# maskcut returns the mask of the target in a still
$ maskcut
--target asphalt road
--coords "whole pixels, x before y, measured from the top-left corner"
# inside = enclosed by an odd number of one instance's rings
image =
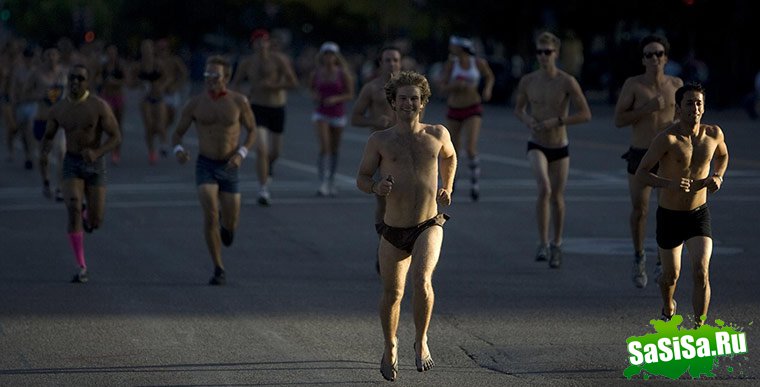
[[[122,163],[110,167],[105,225],[84,240],[92,280],[84,286],[68,283],[76,267],[66,238],[64,205],[43,199],[37,172],[24,171],[20,161],[0,164],[0,385],[362,385],[386,383],[378,372],[383,346],[377,310],[381,286],[374,269],[376,239],[372,223],[374,199],[354,188],[354,177],[368,131],[348,127],[341,147],[338,197],[316,198],[316,138],[309,119],[311,106],[301,92],[294,92],[289,102],[284,154],[275,169],[271,208],[257,207],[254,162],[249,157],[242,172],[243,204],[235,245],[223,250],[229,284],[223,287],[208,287],[211,265],[203,238],[192,165],[180,166],[171,158],[149,167],[136,108],[137,96],[129,98]],[[508,107],[487,105],[480,144],[483,171],[482,198],[477,204],[469,201],[467,178],[461,178],[445,229],[443,253],[434,278],[436,301],[429,342],[437,367],[426,373],[415,372],[413,353],[414,333],[408,298],[401,307],[399,385],[461,386],[658,384],[662,377],[631,383],[622,376],[628,362],[625,338],[654,332],[648,321],[659,316],[661,303],[656,285],[635,289],[630,277],[632,256],[628,227],[629,203],[624,162],[619,157],[627,148],[628,130],[613,127],[611,106],[592,105],[593,121],[570,128],[571,172],[566,194],[567,209],[564,262],[559,271],[532,260],[537,240],[534,213],[535,187],[525,156],[526,130],[517,123]],[[704,121],[720,124],[726,134],[731,160],[723,189],[710,198],[715,244],[711,269],[712,299],[709,322],[718,317],[747,331],[748,354],[717,365],[711,384],[758,384],[758,334],[752,323],[760,314],[757,289],[760,249],[755,241],[760,199],[760,156],[757,152],[760,127],[739,110],[712,111],[708,102]],[[676,297],[681,313],[690,310],[691,267],[686,258]],[[426,110],[426,122],[443,122],[444,106],[437,100]],[[654,212],[650,213],[647,248],[655,256]],[[197,150],[191,133],[186,143],[191,151]],[[726,363],[738,371],[726,372]]]

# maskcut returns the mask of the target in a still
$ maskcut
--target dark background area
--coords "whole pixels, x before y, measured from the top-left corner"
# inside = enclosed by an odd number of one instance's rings
[[[183,51],[188,62],[196,52],[218,52],[239,53],[247,50],[247,38],[254,27],[288,31],[287,51],[293,56],[326,40],[338,41],[345,53],[366,54],[368,48],[402,38],[409,42],[410,54],[425,68],[446,59],[448,38],[453,34],[476,38],[480,54],[488,58],[498,76],[494,102],[507,102],[514,79],[511,69],[514,55],[524,58],[526,72],[532,68],[533,35],[544,28],[565,39],[574,34],[583,45],[584,65],[578,77],[585,90],[599,92],[600,99],[613,103],[625,77],[642,72],[638,42],[648,32],[662,32],[672,44],[670,60],[681,65],[680,76],[686,80],[701,80],[706,84],[713,108],[735,106],[753,89],[754,76],[760,68],[760,55],[754,48],[756,6],[749,0],[651,0],[622,2],[566,0],[553,1],[495,2],[491,0],[288,0],[276,1],[198,0],[193,1],[147,0],[0,0],[3,35],[19,35],[40,46],[51,46],[63,35],[81,45],[88,30],[94,32],[96,39],[119,45],[127,55],[134,56],[142,38],[167,38]],[[701,70],[689,65],[696,59]]]

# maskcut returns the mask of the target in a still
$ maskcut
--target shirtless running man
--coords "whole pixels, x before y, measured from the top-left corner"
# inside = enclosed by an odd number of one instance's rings
[[[421,372],[429,370],[434,364],[429,350],[427,333],[432,314],[434,299],[432,276],[440,254],[443,237],[443,225],[449,216],[439,212],[438,206],[448,206],[451,202],[451,195],[457,162],[456,153],[447,129],[443,126],[420,123],[419,116],[431,94],[428,82],[423,75],[412,72],[402,72],[390,80],[385,88],[388,101],[396,113],[396,124],[388,129],[374,132],[367,142],[356,180],[357,187],[364,192],[386,197],[386,210],[381,229],[382,236],[379,248],[380,271],[384,287],[379,309],[385,344],[380,370],[386,380],[395,380],[398,372],[398,340],[396,335],[407,274],[411,268],[413,280],[413,311],[416,331],[414,347],[416,369]],[[384,178],[377,180],[373,177],[378,170]],[[439,172],[443,187],[438,187]]]
[[[519,81],[514,112],[518,119],[530,129],[530,137],[527,147],[527,156],[538,185],[538,195],[536,209],[540,242],[536,254],[536,261],[545,261],[549,259],[550,268],[559,268],[561,263],[561,246],[565,215],[564,192],[569,170],[569,159],[567,126],[586,122],[591,119],[591,112],[585,97],[576,79],[556,66],[560,45],[560,39],[548,32],[543,32],[536,39],[536,54],[540,68],[522,77]],[[553,225],[554,236],[549,246],[549,229],[550,217]],[[571,103],[577,111],[571,115],[567,114]],[[526,110],[530,105],[530,113]]]
[[[656,136],[640,163],[635,176],[641,184],[660,188],[658,193],[657,226],[656,232],[663,272],[659,282],[663,302],[662,319],[668,321],[676,312],[676,304],[673,298],[680,272],[682,250],[685,243],[691,260],[694,285],[692,298],[695,326],[700,326],[704,323],[709,306],[711,291],[709,280],[709,265],[713,247],[710,214],[707,204],[708,193],[713,194],[722,187],[724,175],[728,165],[729,156],[723,133],[720,126],[700,123],[705,109],[705,92],[701,85],[690,83],[678,89],[675,95],[677,121]],[[659,162],[657,173],[651,172]]]
[[[237,88],[243,81],[248,80],[250,87],[249,97],[252,110],[257,120],[256,126],[267,130],[259,130],[260,136],[257,148],[257,171],[260,187],[258,203],[263,206],[268,206],[271,200],[268,186],[274,164],[282,150],[282,135],[284,131],[287,99],[287,90],[298,87],[298,81],[290,59],[283,53],[272,50],[269,34],[266,30],[258,29],[251,34],[251,44],[254,52],[240,63],[232,82],[232,87]]]
[[[205,240],[214,265],[214,274],[208,284],[215,285],[222,285],[226,283],[226,275],[221,254],[221,244],[231,246],[238,223],[241,199],[238,174],[239,168],[255,140],[255,119],[245,95],[226,89],[231,73],[231,66],[227,60],[219,56],[212,56],[207,60],[204,75],[206,92],[197,95],[189,100],[183,110],[172,138],[174,152],[179,163],[184,165],[189,159],[189,154],[181,144],[182,138],[194,122],[198,135],[199,154],[196,163],[196,181],[200,203],[203,211]],[[243,144],[239,145],[242,124],[247,129],[247,135]]]
[[[42,138],[40,156],[40,168],[44,182],[48,185],[48,155],[59,128],[64,128],[66,143],[66,152],[63,163],[62,191],[68,215],[68,235],[79,269],[72,282],[83,283],[89,280],[85,259],[83,239],[83,230],[89,232],[100,227],[104,218],[106,173],[104,155],[116,148],[122,142],[117,122],[109,106],[105,101],[89,92],[89,74],[86,66],[77,63],[68,72],[69,95],[51,107],[49,111],[46,127]],[[87,210],[83,212],[83,203],[86,198]],[[109,138],[102,142],[104,132]]]
[[[385,85],[391,77],[397,75],[401,70],[401,52],[397,47],[387,46],[380,50],[379,68],[380,72],[378,76],[364,85],[361,90],[352,110],[351,125],[359,127],[369,127],[372,133],[391,127],[395,122],[395,113],[388,102],[385,92]],[[375,211],[375,221],[376,231],[380,233],[380,226],[383,222],[385,210],[385,196],[375,195],[377,205]],[[379,274],[379,261],[375,266]]]
[[[621,157],[627,160],[629,191],[632,207],[629,221],[634,250],[633,277],[634,284],[639,288],[644,288],[648,281],[646,271],[646,255],[644,247],[645,231],[652,188],[641,183],[635,177],[636,171],[653,138],[673,122],[675,113],[675,91],[684,84],[680,78],[664,74],[664,68],[668,60],[670,45],[663,36],[649,35],[641,40],[642,63],[645,68],[645,72],[627,79],[622,88],[615,110],[615,123],[617,127],[631,126],[631,137],[629,150]],[[656,173],[657,165],[651,171]]]

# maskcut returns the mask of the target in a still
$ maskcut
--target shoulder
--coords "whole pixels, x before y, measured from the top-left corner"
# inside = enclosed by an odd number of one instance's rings
[[[705,135],[716,140],[722,140],[723,138],[723,132],[721,128],[717,125],[711,124],[701,124],[703,129],[704,129]]]
[[[679,88],[684,85],[684,84],[683,80],[679,77],[675,76],[667,76],[669,81],[675,88]]]
[[[87,103],[97,107],[97,108],[101,109],[109,107],[108,103],[103,99],[99,96],[92,93],[88,96],[87,101]]]
[[[247,96],[243,94],[233,90],[227,89],[227,93],[230,97],[235,103],[245,104],[249,104]]]
[[[636,75],[634,76],[628,77],[624,82],[622,87],[624,88],[622,89],[634,89],[640,86],[643,75]]]
[[[443,125],[439,124],[433,124],[419,123],[423,126],[423,130],[428,134],[438,139],[442,139],[448,136],[448,132],[447,128]]]

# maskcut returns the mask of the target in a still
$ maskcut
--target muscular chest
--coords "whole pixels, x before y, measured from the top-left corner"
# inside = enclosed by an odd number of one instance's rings
[[[68,102],[61,102],[66,104],[56,111],[56,118],[60,126],[64,128],[67,132],[74,131],[81,131],[91,133],[93,133],[98,124],[99,117],[97,112],[93,107],[86,103],[74,104],[68,104]]]
[[[678,145],[675,151],[671,152],[671,156],[675,162],[687,168],[691,167],[693,165],[707,165],[715,150],[715,146],[714,142],[707,139],[692,139],[686,138],[684,139],[679,139]]]
[[[204,126],[210,126],[210,125],[227,127],[239,122],[240,116],[239,110],[231,101],[223,100],[218,101],[212,101],[197,109],[195,113],[195,120],[200,124]]]

